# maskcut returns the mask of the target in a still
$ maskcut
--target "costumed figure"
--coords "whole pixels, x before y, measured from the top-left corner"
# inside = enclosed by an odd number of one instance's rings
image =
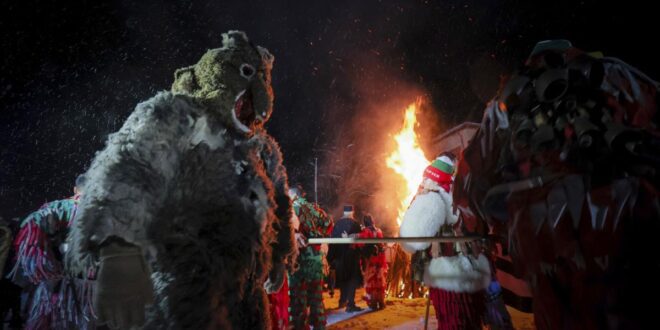
[[[660,288],[655,283],[660,276],[660,265],[656,251],[648,245],[656,240],[660,227],[659,177],[660,159],[660,119],[658,113],[658,83],[621,60],[575,49],[566,39],[538,43],[523,67],[509,78],[504,87],[486,108],[480,129],[463,153],[454,195],[460,209],[477,223],[486,222],[494,227],[503,227],[508,238],[507,249],[515,266],[521,270],[532,291],[535,323],[538,329],[639,329],[657,323],[655,305],[639,298],[640,294],[649,297],[660,297]]]
[[[78,273],[91,263],[99,265],[95,297],[95,310],[100,322],[124,329],[145,323],[146,328],[169,329],[263,329],[271,327],[266,292],[277,292],[283,284],[286,261],[295,250],[290,220],[291,210],[286,173],[278,145],[263,128],[272,113],[273,95],[271,85],[272,56],[266,49],[252,44],[242,31],[223,33],[222,48],[208,50],[196,64],[176,71],[171,91],[165,91],[138,105],[119,131],[109,136],[105,149],[98,153],[86,175],[88,179],[69,237],[72,251],[67,256],[68,272]]]
[[[360,248],[355,244],[348,245],[342,244],[330,245],[327,257],[330,266],[335,270],[336,278],[335,276],[336,286],[340,288],[339,308],[346,307],[346,312],[358,312],[364,309],[355,305],[355,292],[362,284],[362,275],[360,265]],[[335,222],[334,228],[332,230],[332,238],[350,237],[357,237],[361,231],[360,226],[354,218],[353,205],[345,205],[342,218]]]
[[[435,310],[439,329],[481,329],[485,308],[485,294],[491,280],[491,270],[488,259],[482,252],[481,247],[473,242],[463,243],[426,243],[406,242],[401,245],[408,252],[422,251],[420,256],[426,260],[423,276],[423,283],[429,287],[429,294]],[[405,213],[400,228],[400,237],[418,237],[451,236],[461,233],[458,218],[453,211],[453,204],[450,192],[453,179],[454,161],[446,155],[442,155],[433,161],[425,170],[423,180],[418,192]]]
[[[65,242],[73,219],[76,214],[82,192],[81,187],[85,185],[85,176],[78,176],[73,197],[44,204],[40,209],[30,214],[21,222],[20,229],[14,241],[16,254],[14,267],[9,275],[14,283],[24,288],[29,294],[25,329],[94,329],[94,315],[92,309],[92,291],[95,268],[93,264],[78,276],[73,276],[64,272],[63,262],[65,256],[69,251],[69,245]]]
[[[365,244],[362,248],[364,258],[363,275],[366,294],[366,300],[370,309],[375,310],[385,309],[385,296],[387,273],[388,267],[385,254],[385,247],[383,242],[378,244]],[[361,238],[383,238],[382,231],[375,225],[375,221],[371,215],[368,214],[363,217],[363,223],[364,227],[359,236]]]
[[[289,188],[289,194],[293,201],[294,212],[299,222],[299,227],[296,233],[296,242],[298,242],[299,252],[297,262],[298,269],[290,275],[290,295],[291,303],[290,321],[295,329],[307,329],[311,326],[315,329],[324,329],[326,322],[325,308],[323,302],[323,264],[321,251],[321,245],[306,245],[307,239],[328,237],[332,231],[333,223],[332,219],[318,206],[307,201],[304,197],[301,187]]]

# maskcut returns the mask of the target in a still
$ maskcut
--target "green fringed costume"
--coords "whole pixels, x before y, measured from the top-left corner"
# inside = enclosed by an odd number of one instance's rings
[[[325,329],[326,319],[322,296],[323,286],[323,266],[320,245],[309,245],[301,248],[297,260],[298,270],[290,275],[290,322],[295,329],[307,329],[310,325],[315,329]],[[305,239],[327,237],[332,230],[333,222],[330,216],[317,206],[307,201],[302,197],[295,197],[293,203],[294,211],[300,222],[299,233],[303,235]],[[309,318],[307,310],[309,306]]]

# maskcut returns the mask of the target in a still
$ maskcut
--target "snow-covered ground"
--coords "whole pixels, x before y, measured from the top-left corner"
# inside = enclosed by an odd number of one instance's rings
[[[326,292],[324,295],[324,302],[328,315],[328,329],[380,329],[403,330],[424,329],[424,319],[426,308],[426,298],[411,299],[389,298],[385,301],[387,306],[384,310],[376,311],[371,311],[366,307],[366,303],[360,298],[365,293],[361,288],[356,294],[356,302],[358,306],[365,308],[364,311],[356,313],[347,313],[344,309],[338,310],[338,300],[339,292],[337,289],[334,298],[330,298]],[[509,308],[514,323],[514,327],[521,330],[534,329],[532,314],[522,313],[514,309]],[[431,306],[429,312],[429,322],[428,329],[436,329],[437,325],[435,320],[433,307]]]

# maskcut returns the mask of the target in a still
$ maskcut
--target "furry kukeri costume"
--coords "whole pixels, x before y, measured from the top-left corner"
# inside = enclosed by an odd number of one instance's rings
[[[464,214],[471,214],[475,224],[486,223],[503,228],[498,234],[507,237],[505,247],[514,264],[528,282],[533,298],[534,319],[537,329],[645,329],[656,322],[657,306],[639,296],[659,297],[660,290],[655,283],[660,275],[660,263],[653,245],[660,230],[660,146],[659,83],[625,62],[596,52],[588,53],[574,47],[566,39],[538,42],[523,66],[509,78],[503,88],[485,109],[481,126],[465,150],[459,166],[454,197]]]
[[[290,284],[290,321],[294,329],[325,329],[326,323],[325,307],[323,301],[323,266],[321,250],[321,245],[300,246],[297,261],[299,268],[289,276]],[[301,239],[320,238],[329,236],[333,227],[333,219],[317,205],[309,202],[302,196],[302,192],[297,189],[290,189],[290,195],[293,200],[293,208],[296,216],[299,220],[298,234],[302,235]]]
[[[272,113],[273,96],[270,81],[273,57],[266,49],[250,44],[244,32],[230,31],[223,35],[223,47],[207,51],[196,65],[177,70],[171,91],[159,93],[149,100],[139,104],[120,130],[110,136],[105,149],[97,154],[87,174],[88,180],[69,238],[74,252],[69,255],[67,266],[70,272],[80,272],[91,262],[100,262],[95,306],[100,320],[121,328],[142,324],[144,305],[151,302],[151,286],[155,292],[155,303],[147,310],[145,327],[163,329],[263,329],[269,327],[265,287],[272,292],[280,288],[285,271],[285,262],[295,251],[290,221],[291,210],[286,173],[278,145],[262,127]]]

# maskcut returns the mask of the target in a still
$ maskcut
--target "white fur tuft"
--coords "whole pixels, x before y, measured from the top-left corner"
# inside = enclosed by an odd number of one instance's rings
[[[467,257],[462,255],[450,257],[442,257],[434,258],[426,268],[424,276],[424,282],[429,286],[455,292],[466,292],[471,293],[488,288],[491,280],[491,272],[489,263],[487,259],[482,253],[476,258],[471,256]]]
[[[225,130],[223,130],[218,133],[212,133],[208,123],[207,117],[204,115],[199,118],[195,123],[193,127],[193,132],[190,138],[190,142],[193,147],[201,143],[207,144],[211,150],[215,150],[221,147],[224,147],[226,141],[224,135]]]

